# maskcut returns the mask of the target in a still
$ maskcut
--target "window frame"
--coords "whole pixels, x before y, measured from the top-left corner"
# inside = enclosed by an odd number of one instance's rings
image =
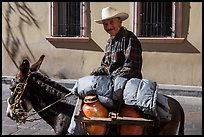
[[[82,16],[79,18],[82,18],[81,22],[80,22],[82,29],[80,29],[81,36],[73,37],[68,37],[52,36],[57,33],[57,28],[55,28],[56,24],[58,24],[58,2],[49,2],[49,15],[50,19],[49,20],[49,36],[46,37],[46,41],[47,40],[52,43],[53,42],[73,42],[73,43],[77,42],[81,43],[82,42],[89,42],[91,34],[90,23],[90,6],[89,2],[81,2],[82,6],[80,7],[82,8],[80,12],[82,13]]]
[[[138,35],[138,39],[143,43],[182,43],[185,39],[186,38],[182,37],[182,2],[172,2],[172,29],[175,30],[176,30],[175,33],[176,34],[171,37],[139,37]],[[133,2],[132,7],[133,7],[132,18],[133,22],[132,27],[133,32],[137,35],[139,30],[139,27],[137,25],[139,21],[140,18],[139,13],[140,13],[139,11],[140,9],[139,8],[140,6],[138,5],[142,2]]]

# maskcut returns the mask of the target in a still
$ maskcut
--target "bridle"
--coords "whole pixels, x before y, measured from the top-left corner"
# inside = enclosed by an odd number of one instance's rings
[[[25,90],[27,83],[27,81],[31,74],[31,72],[28,72],[28,75],[24,78],[23,82],[19,82],[16,86],[14,90],[11,94],[16,94],[16,96],[15,96],[13,104],[10,105],[10,109],[11,113],[15,116],[16,123],[20,123],[18,124],[25,123],[27,121],[32,122],[36,120],[40,120],[42,118],[37,118],[29,119],[27,118],[41,112],[55,104],[63,99],[68,96],[72,94],[71,92],[67,94],[58,100],[42,109],[40,111],[31,113],[29,116],[27,111],[23,108],[22,103],[22,98],[21,98]],[[10,99],[10,98],[11,97],[7,98]]]
[[[27,121],[31,121],[26,119],[29,117],[26,111],[23,107],[22,104],[22,100],[21,98],[25,90],[26,84],[27,86],[27,81],[30,76],[31,72],[29,72],[26,78],[24,78],[23,82],[20,82],[18,83],[13,91],[11,91],[11,95],[13,94],[15,95],[14,99],[13,104],[10,104],[10,110],[13,115],[15,118],[16,122],[22,124],[20,123],[25,123]],[[9,96],[8,101],[10,98]]]

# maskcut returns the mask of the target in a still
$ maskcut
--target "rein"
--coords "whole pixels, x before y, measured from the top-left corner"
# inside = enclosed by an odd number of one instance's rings
[[[12,113],[15,117],[17,123],[22,124],[20,123],[25,123],[26,121],[31,122],[36,121],[34,120],[39,120],[42,118],[35,119],[37,118],[29,119],[27,118],[43,111],[57,103],[64,99],[66,97],[72,94],[71,92],[67,94],[61,98],[51,104],[36,112],[34,112],[29,115],[28,116],[28,112],[26,112],[22,106],[22,102],[21,98],[25,90],[26,84],[27,86],[27,81],[30,76],[31,72],[29,72],[27,78],[22,82],[18,83],[16,87],[12,93],[13,94],[17,94],[14,100],[14,102],[10,107],[10,109]]]

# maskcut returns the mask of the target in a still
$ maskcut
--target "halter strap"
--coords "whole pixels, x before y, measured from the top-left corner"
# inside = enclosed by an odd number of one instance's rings
[[[30,76],[31,72],[29,71],[27,76],[25,80],[23,80],[23,82],[18,83],[12,94],[17,94],[14,99],[14,102],[10,107],[11,112],[16,116],[16,121],[17,123],[21,123],[24,122],[25,124],[25,121],[22,121],[22,117],[25,117],[27,114],[23,108],[21,104],[22,101],[21,98],[25,90],[26,84],[27,86],[27,81]],[[19,108],[16,108],[17,107]]]

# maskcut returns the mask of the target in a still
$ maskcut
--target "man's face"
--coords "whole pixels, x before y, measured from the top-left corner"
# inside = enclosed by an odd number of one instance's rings
[[[122,21],[118,18],[111,18],[113,19],[108,19],[104,21],[103,20],[103,25],[106,32],[110,34],[110,36],[115,36],[118,32],[122,24]]]

